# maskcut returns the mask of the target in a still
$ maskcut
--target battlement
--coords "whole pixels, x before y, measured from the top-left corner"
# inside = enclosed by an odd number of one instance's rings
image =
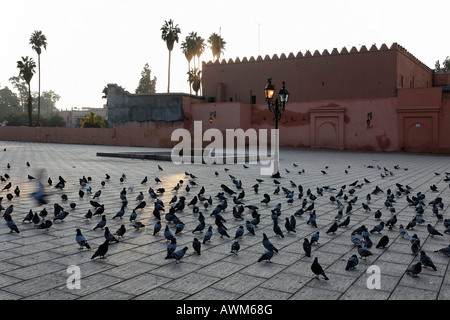
[[[412,61],[426,70],[432,73],[432,70],[418,59],[406,49],[397,43],[393,43],[390,47],[383,43],[379,48],[374,43],[368,50],[367,46],[363,45],[358,49],[353,45],[349,51],[345,46],[339,52],[337,48],[332,49],[331,53],[325,48],[321,53],[319,50],[315,50],[312,54],[310,50],[306,50],[303,54],[300,50],[295,56],[292,52],[287,55],[283,53],[279,56],[275,53],[273,56],[265,55],[264,58],[260,55],[256,57],[252,56],[249,58],[245,57],[241,59],[238,57],[234,60],[230,58],[226,61],[225,59],[213,61],[203,62],[204,65],[221,65],[234,64],[260,62],[263,61],[265,62],[289,59],[296,59],[313,58],[331,56],[347,55],[364,53],[373,52],[396,51],[404,55]]]

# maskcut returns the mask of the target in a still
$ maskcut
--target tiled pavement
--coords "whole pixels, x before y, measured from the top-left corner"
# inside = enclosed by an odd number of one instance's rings
[[[388,188],[397,192],[396,183],[412,187],[411,196],[424,192],[426,204],[440,195],[445,207],[439,212],[446,218],[450,218],[448,206],[450,201],[449,182],[444,181],[445,173],[450,171],[449,155],[359,152],[301,149],[281,149],[281,185],[295,192],[293,204],[288,204],[283,192],[273,194],[276,186],[270,177],[260,175],[260,165],[250,165],[247,170],[242,164],[204,165],[176,165],[169,161],[160,161],[99,157],[96,152],[150,152],[156,149],[12,142],[0,142],[0,175],[8,174],[12,183],[11,191],[18,185],[22,193],[10,201],[6,197],[7,190],[1,190],[3,208],[14,205],[12,216],[21,233],[11,233],[4,222],[0,227],[0,300],[79,300],[164,300],[168,299],[183,300],[404,300],[448,300],[450,296],[450,258],[435,251],[450,244],[450,235],[430,237],[424,223],[407,232],[411,235],[416,233],[421,240],[421,247],[434,261],[438,271],[426,268],[415,278],[404,271],[420,257],[412,254],[409,241],[399,236],[398,226],[407,224],[415,214],[414,207],[409,206],[404,194],[395,198],[395,208],[398,221],[392,230],[385,228],[381,234],[371,234],[373,256],[361,260],[355,270],[345,271],[346,260],[357,251],[350,240],[350,233],[362,224],[370,229],[380,222],[374,219],[374,212],[380,209],[383,222],[393,216],[384,205]],[[214,208],[219,202],[215,195],[221,191],[220,184],[225,184],[235,190],[230,174],[241,181],[246,194],[243,203],[256,205],[262,218],[254,236],[247,233],[240,239],[241,249],[237,255],[229,253],[236,228],[244,223],[232,218],[232,198],[228,196],[228,208],[222,213],[231,238],[220,238],[211,213],[213,208],[200,208],[206,218],[206,225],[214,226],[212,241],[203,245],[201,255],[196,255],[191,246],[194,236],[202,240],[204,234],[191,233],[199,221],[191,206],[176,214],[185,224],[184,230],[177,236],[177,248],[189,247],[181,263],[165,259],[167,243],[162,231],[153,236],[153,226],[156,221],[153,211],[154,206],[147,190],[165,187],[165,192],[159,197],[165,205],[162,221],[163,228],[168,225],[173,233],[176,227],[164,218],[173,195],[186,196],[186,205],[204,185],[206,197],[212,196]],[[84,215],[92,207],[89,202],[93,195],[78,198],[79,180],[83,176],[92,178],[90,185],[93,191],[102,190],[99,202],[104,204],[108,227],[114,233],[122,223],[128,229],[121,242],[110,244],[106,259],[89,259],[104,239],[103,231],[93,229],[99,219],[85,220]],[[298,188],[290,186],[290,181],[303,186],[305,195],[308,188],[317,198],[314,202],[317,218],[317,229],[307,224],[308,212],[297,218],[296,233],[286,233],[284,238],[274,236],[271,209],[281,202],[280,226],[284,230],[284,218],[293,215],[301,206],[302,199],[298,199]],[[350,226],[339,228],[335,234],[326,234],[339,209],[329,200],[346,184],[345,195],[355,180],[364,185],[355,187],[358,198],[350,215]],[[21,222],[29,210],[39,212],[45,207],[53,219],[53,203],[61,204],[70,213],[64,221],[56,221],[48,231],[39,230],[31,223]],[[28,180],[27,175],[37,176],[41,170],[56,183],[59,175],[68,182],[63,190],[47,187],[50,193],[48,205],[39,205],[29,196],[36,186],[35,180]],[[140,190],[144,193],[147,206],[138,212],[138,219],[147,227],[137,230],[130,226],[129,217]],[[272,243],[279,249],[270,262],[256,262],[265,250],[262,244],[262,233],[267,234]],[[68,266],[78,266],[81,273],[79,289],[68,287]],[[319,244],[313,245],[311,257],[306,257],[302,248],[303,239],[309,237],[320,230]],[[128,189],[127,196],[129,202],[123,219],[111,219],[121,207],[119,194],[123,187]],[[313,278],[310,267],[316,256],[330,280],[326,281]],[[423,217],[441,232],[445,230],[442,220],[438,220],[427,204]],[[75,228],[79,228],[92,246],[91,250],[79,250],[75,240]],[[380,289],[367,287],[374,274],[366,272],[370,266],[379,266]],[[378,186],[385,192],[372,196],[371,212],[365,212],[361,203]],[[195,175],[197,184],[187,194],[184,187],[188,182],[185,171]],[[386,250],[374,247],[383,235],[388,235],[390,240]],[[324,191],[323,196],[317,195],[317,187],[332,186],[335,191]],[[264,193],[268,193],[272,200],[267,206],[261,202]],[[263,179],[257,194],[252,190],[257,178]],[[180,179],[184,181],[183,187],[177,192],[171,190]],[[67,202],[60,199],[63,192],[69,196]],[[101,186],[107,173],[112,178]],[[250,211],[246,209],[244,215],[251,221]],[[70,209],[69,202],[76,202],[76,209]],[[439,188],[435,193],[429,187],[434,184]],[[144,176],[148,176],[147,184],[140,184]],[[123,173],[127,175],[124,182],[118,181]],[[392,172],[383,178],[384,168]],[[153,180],[157,176],[163,181],[158,184]],[[372,183],[364,183],[364,177]],[[158,171],[157,164],[164,170]]]

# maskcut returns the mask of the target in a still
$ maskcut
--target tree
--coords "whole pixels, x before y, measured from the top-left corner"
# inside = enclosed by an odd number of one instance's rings
[[[28,110],[28,115],[29,125],[32,126],[32,104],[31,87],[30,83],[32,78],[35,73],[35,71],[36,65],[33,59],[27,56],[26,57],[22,57],[22,60],[17,61],[17,67],[20,71],[19,76],[20,77],[27,83],[28,87],[28,103],[27,105],[28,107],[27,112]]]
[[[190,64],[195,55],[195,49],[196,43],[194,38],[193,38],[190,33],[181,44],[181,49],[186,58],[188,62],[188,74],[191,69]],[[192,95],[192,89],[190,84],[190,92]],[[194,63],[195,65],[195,61],[194,59]]]
[[[141,79],[139,80],[139,84],[135,91],[135,93],[139,94],[140,93],[155,93],[156,91],[156,77],[154,77],[152,81],[151,76],[151,70],[149,69],[149,65],[150,64],[146,63],[142,72],[141,73]]]
[[[0,121],[4,121],[3,117],[9,112],[14,111],[18,111],[20,104],[19,100],[16,94],[10,90],[6,85],[3,89],[0,89]]]
[[[41,116],[44,115],[48,118],[54,111],[57,111],[56,103],[60,100],[61,97],[53,91],[49,90],[50,91],[43,91],[41,95],[41,109],[42,113]],[[33,108],[33,110],[38,110],[38,108]]]
[[[26,82],[19,76],[15,77],[11,77],[9,80],[12,85],[18,92],[18,97],[20,104],[21,111],[26,111],[26,107],[28,98],[28,90]]]
[[[216,33],[212,33],[208,39],[208,42],[213,54],[213,59],[219,60],[221,55],[224,52],[226,43],[222,37]]]
[[[196,41],[196,46],[195,55],[197,56],[198,60],[198,68],[202,67],[201,66],[200,61],[200,57],[203,53],[205,50],[206,46],[205,41],[201,36],[197,36]]]
[[[107,127],[107,123],[106,119],[98,115],[93,112],[89,112],[89,113],[85,115],[82,121],[80,126],[84,128],[103,128]]]
[[[168,94],[170,91],[170,73],[171,57],[171,53],[173,49],[175,41],[176,42],[178,43],[179,39],[178,34],[182,32],[178,26],[178,24],[174,26],[174,22],[171,18],[169,21],[165,21],[163,27],[161,28],[162,34],[162,40],[166,41],[167,48],[169,52],[168,75]]]
[[[188,73],[188,81],[192,86],[196,94],[197,96],[200,89],[201,85],[201,70],[200,70],[197,68],[192,68]]]
[[[435,72],[438,72],[442,70],[442,71],[447,72],[450,70],[450,57],[448,56],[447,56],[442,64],[442,68],[441,65],[441,64],[439,60],[436,61],[435,66]]]
[[[47,41],[46,36],[41,32],[43,31],[34,31],[31,36],[29,42],[30,40],[30,45],[32,45],[32,49],[35,50],[38,55],[38,80],[39,84],[38,91],[38,110],[37,121],[39,125],[40,117],[40,88],[41,84],[40,75],[40,57],[42,50],[42,46],[45,50],[47,46]]]

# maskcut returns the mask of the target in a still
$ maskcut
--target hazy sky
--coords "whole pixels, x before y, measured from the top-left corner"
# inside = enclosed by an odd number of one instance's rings
[[[168,51],[159,31],[166,20],[172,19],[181,29],[180,40],[175,46],[172,55],[170,92],[189,92],[187,78],[188,64],[179,46],[190,32],[194,31],[206,40],[213,32],[220,33],[226,42],[225,54],[221,57],[227,60],[269,54],[293,53],[338,48],[365,45],[369,48],[373,43],[379,47],[384,43],[389,46],[396,41],[429,67],[433,69],[436,60],[443,61],[450,53],[450,42],[447,35],[450,25],[447,15],[449,5],[448,0],[411,1],[397,0],[384,1],[336,0],[309,1],[295,0],[276,1],[258,0],[221,1],[209,0],[180,1],[126,0],[79,0],[75,1],[59,0],[2,0],[0,26],[0,87],[11,86],[8,78],[18,75],[17,62],[23,56],[33,57],[37,63],[37,55],[29,44],[29,39],[34,30],[41,30],[47,38],[48,46],[41,54],[41,91],[52,90],[62,97],[56,106],[61,109],[88,107],[101,107],[106,101],[101,99],[103,87],[109,83],[116,83],[133,93],[138,84],[144,65],[148,63],[153,77],[157,78],[157,93],[167,93]],[[31,81],[32,91],[38,91],[38,73]],[[213,58],[208,47],[201,59],[208,62]]]

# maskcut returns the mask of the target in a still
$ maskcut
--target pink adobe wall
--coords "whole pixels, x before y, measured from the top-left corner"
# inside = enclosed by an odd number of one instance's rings
[[[395,42],[389,49],[385,44],[379,48],[362,46],[359,50],[354,47],[348,50],[344,47],[341,51],[334,49],[329,53],[326,49],[322,52],[318,51],[285,55],[263,56],[224,61],[209,62],[203,64],[203,87],[206,98],[213,98],[218,102],[238,101],[245,103],[253,103],[250,96],[255,96],[256,104],[264,103],[263,90],[267,82],[267,78],[271,75],[277,90],[281,88],[282,81],[286,81],[286,87],[291,94],[290,100],[296,102],[306,101],[356,99],[369,99],[395,97],[401,76],[400,74],[404,75],[404,82],[408,81],[414,77],[415,87],[432,87],[432,71]]]
[[[16,127],[10,126],[0,127],[0,140],[11,141],[20,141],[50,143],[85,144],[121,146],[169,148],[176,144],[170,140],[171,134],[176,127],[171,123],[163,124],[159,123],[153,128],[132,127],[128,128],[106,128],[102,129],[94,128],[60,128],[38,127]]]

